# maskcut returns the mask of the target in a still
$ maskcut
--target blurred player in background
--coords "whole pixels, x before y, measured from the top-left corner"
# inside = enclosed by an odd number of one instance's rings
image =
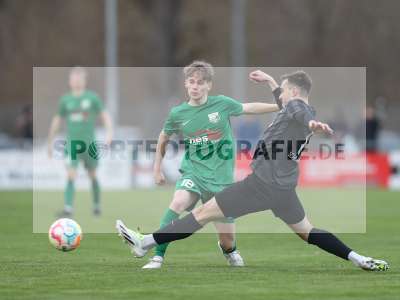
[[[185,145],[185,155],[180,168],[181,177],[176,183],[176,189],[171,203],[160,222],[162,227],[177,219],[186,210],[191,211],[199,199],[204,203],[210,199],[218,192],[233,183],[233,176],[236,151],[230,121],[230,116],[238,116],[242,114],[259,114],[277,111],[279,107],[275,104],[259,103],[247,103],[243,104],[223,95],[213,96],[208,95],[212,85],[212,80],[214,73],[213,67],[208,63],[200,61],[196,61],[184,68],[184,83],[190,100],[172,108],[159,136],[154,167],[154,175],[156,183],[160,185],[166,181],[161,169],[162,161],[166,151],[166,146],[172,134],[182,134]],[[235,237],[235,227],[233,218],[227,218],[221,221],[214,222],[219,238],[219,247],[230,266],[243,266],[244,262],[236,248]],[[156,247],[155,254],[143,268],[148,269],[161,268],[168,244],[163,244]]]
[[[65,119],[67,128],[66,139],[66,146],[65,151],[67,162],[67,182],[64,197],[64,208],[60,215],[63,216],[71,216],[73,212],[73,204],[75,192],[75,180],[77,173],[77,168],[81,160],[87,171],[91,181],[93,196],[93,211],[94,215],[101,215],[100,198],[100,186],[97,178],[96,171],[98,164],[99,155],[95,140],[95,132],[96,122],[99,117],[106,129],[106,143],[109,145],[112,139],[112,124],[110,116],[104,109],[101,99],[93,92],[87,89],[87,71],[81,67],[75,67],[70,71],[69,80],[70,92],[62,96],[59,103],[58,113],[53,117],[49,131],[48,142],[48,154],[51,159],[53,155],[54,139],[60,128],[61,122]]]

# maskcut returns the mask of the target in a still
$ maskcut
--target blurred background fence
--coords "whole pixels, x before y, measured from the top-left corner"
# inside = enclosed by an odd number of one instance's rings
[[[246,73],[259,65],[277,77],[287,70],[305,69],[312,73],[315,86],[312,97],[316,105],[323,105],[319,117],[330,122],[338,132],[350,133],[357,145],[372,145],[370,152],[382,155],[373,166],[377,178],[384,176],[379,172],[385,170],[387,180],[384,184],[377,180],[370,182],[383,186],[399,187],[400,111],[399,90],[397,86],[400,73],[397,63],[400,46],[398,14],[400,2],[395,0],[374,1],[294,0],[221,0],[217,1],[173,0],[84,0],[40,0],[36,1],[0,0],[0,60],[2,68],[0,83],[0,160],[3,166],[0,178],[0,187],[10,187],[11,182],[26,189],[32,181],[32,165],[28,164],[33,138],[43,145],[51,117],[55,113],[59,96],[67,91],[67,68],[78,65],[89,67],[130,67],[107,72],[90,69],[89,87],[97,92],[105,101],[114,118],[119,134],[155,138],[170,107],[185,97],[180,84],[180,69],[173,70],[159,67],[181,67],[195,59],[204,59],[219,67],[248,67],[248,69],[221,69],[216,81],[214,92],[236,97],[243,102],[257,98],[271,99],[270,92],[247,84]],[[332,72],[332,80],[319,80],[318,70],[309,67],[366,67],[365,99],[354,99],[351,95],[352,86],[342,84],[350,81],[339,73]],[[68,67],[52,74],[50,69],[41,69],[40,77],[32,67]],[[252,131],[259,131],[271,118],[258,119]],[[129,167],[124,174],[132,176],[124,187],[135,185],[133,169]],[[239,130],[242,124],[235,124],[237,137],[244,133]],[[336,90],[333,98],[324,90],[329,89]],[[160,78],[152,76],[158,69]],[[144,170],[151,168],[147,161]],[[134,90],[135,86],[148,87]],[[358,127],[362,132],[357,135]]]

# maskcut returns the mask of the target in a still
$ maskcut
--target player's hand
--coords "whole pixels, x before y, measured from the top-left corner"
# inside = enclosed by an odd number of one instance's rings
[[[249,75],[249,79],[254,82],[258,83],[265,82],[270,82],[275,81],[271,76],[260,70],[258,70],[251,72]]]
[[[159,185],[163,185],[167,182],[166,181],[164,174],[163,175],[162,171],[154,171],[154,179],[156,184]]]
[[[249,76],[250,81],[252,81],[256,83],[267,82],[272,90],[274,90],[280,86],[278,84],[273,77],[260,70],[257,70],[250,73]]]
[[[319,133],[326,133],[332,135],[334,132],[330,127],[328,124],[313,120],[312,119],[309,123],[309,127],[311,131]]]

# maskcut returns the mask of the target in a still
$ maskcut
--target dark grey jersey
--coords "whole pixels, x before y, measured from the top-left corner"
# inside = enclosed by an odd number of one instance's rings
[[[308,143],[312,133],[309,128],[309,121],[315,119],[315,110],[303,101],[299,99],[293,99],[279,111],[272,123],[268,126],[256,148],[251,166],[255,174],[265,183],[281,189],[289,189],[294,188],[297,184],[299,172],[298,169],[298,161],[304,148]],[[275,98],[280,94],[274,91]]]

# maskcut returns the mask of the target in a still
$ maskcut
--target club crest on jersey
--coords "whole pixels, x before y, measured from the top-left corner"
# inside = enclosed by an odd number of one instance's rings
[[[220,117],[219,112],[216,112],[208,114],[209,121],[212,123],[214,123],[214,124],[219,122],[220,121]]]

